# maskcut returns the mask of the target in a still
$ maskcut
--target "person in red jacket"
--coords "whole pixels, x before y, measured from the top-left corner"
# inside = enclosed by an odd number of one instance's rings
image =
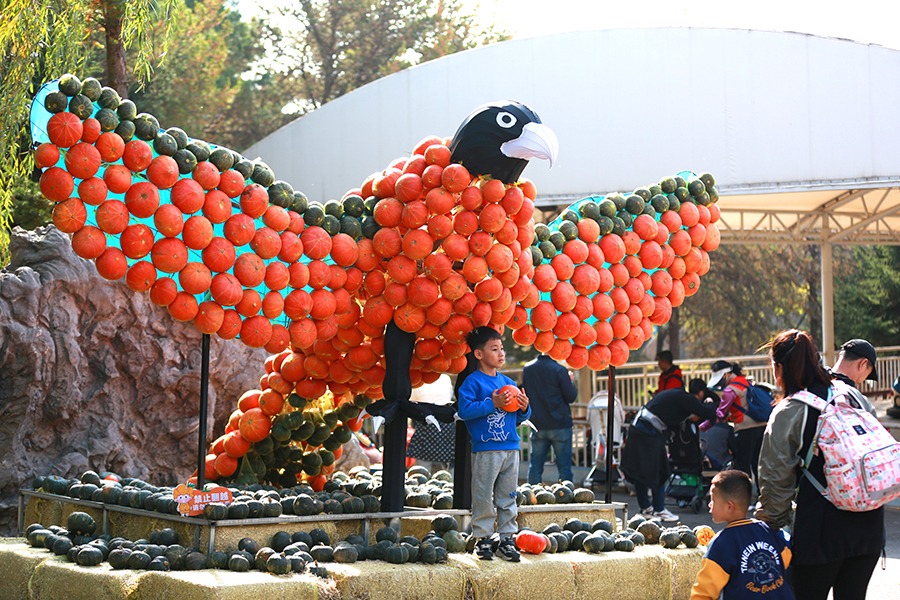
[[[673,353],[669,350],[664,350],[657,353],[656,360],[661,372],[659,376],[658,385],[655,394],[669,389],[683,389],[685,386],[681,369],[673,363]]]

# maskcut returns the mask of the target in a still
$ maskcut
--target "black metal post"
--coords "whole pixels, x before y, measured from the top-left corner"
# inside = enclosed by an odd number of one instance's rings
[[[384,422],[383,450],[382,511],[391,512],[402,511],[405,501],[405,474],[406,452],[407,420],[406,416],[397,414],[392,420]]]
[[[384,424],[383,453],[382,510],[389,512],[402,511],[405,501],[406,448],[408,419],[407,414],[398,409],[392,412]],[[409,372],[416,335],[400,330],[392,320],[386,327],[385,342],[386,371],[383,386],[385,400],[391,402],[409,401],[412,389]]]
[[[454,486],[453,509],[470,509],[472,502],[471,476],[472,466],[471,440],[465,423],[460,420],[455,423],[456,429],[454,467]]]
[[[612,475],[613,453],[614,427],[615,399],[615,366],[610,366],[608,370],[608,376],[607,389],[608,393],[606,450],[605,462],[606,478],[605,501],[608,505],[612,500]]]
[[[205,466],[207,442],[207,425],[208,401],[210,346],[210,334],[202,334],[201,339],[201,367],[198,445],[197,489],[202,490],[205,484]]]

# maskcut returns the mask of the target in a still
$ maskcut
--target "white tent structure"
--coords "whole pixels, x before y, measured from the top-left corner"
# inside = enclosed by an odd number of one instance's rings
[[[651,28],[590,31],[508,41],[445,57],[392,75],[354,91],[285,126],[245,152],[249,158],[261,157],[281,177],[315,201],[336,198],[408,151],[426,134],[451,135],[466,115],[483,102],[511,98],[531,106],[556,133],[560,144],[559,162],[553,168],[534,160],[524,173],[538,185],[538,207],[553,211],[587,195],[633,190],[683,170],[714,173],[719,184],[722,243],[818,244],[822,246],[823,350],[833,350],[832,251],[833,244],[900,244],[900,117],[900,50],[805,34],[733,29]]]

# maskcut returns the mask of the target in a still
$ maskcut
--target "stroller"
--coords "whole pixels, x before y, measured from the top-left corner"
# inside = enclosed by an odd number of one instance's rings
[[[594,463],[584,481],[584,486],[590,488],[595,484],[606,482],[606,453],[608,446],[605,435],[607,426],[607,411],[609,407],[608,394],[607,390],[600,390],[589,401],[587,409],[587,418],[591,431],[591,453]],[[613,458],[613,464],[612,481],[615,482],[621,479],[618,472],[618,467],[620,459],[620,451],[624,435],[625,412],[620,399],[617,394],[615,398],[613,418],[614,426],[612,446]]]
[[[679,507],[689,507],[697,514],[705,504],[708,488],[708,484],[704,477],[703,468],[703,455],[700,444],[699,423],[687,418],[676,428],[671,431],[667,444],[669,457],[670,475],[666,488],[665,495],[674,499]]]

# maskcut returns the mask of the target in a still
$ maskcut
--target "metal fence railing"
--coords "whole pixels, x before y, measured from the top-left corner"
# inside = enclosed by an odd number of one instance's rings
[[[573,466],[589,467],[594,466],[596,451],[592,446],[592,439],[588,416],[588,403],[597,392],[608,389],[606,372],[594,372],[585,368],[577,373],[577,378],[588,377],[587,383],[579,381],[580,398],[572,405],[573,423]],[[635,410],[649,401],[652,392],[657,386],[659,371],[656,362],[635,362],[616,369],[615,381],[616,393],[626,410]],[[877,364],[878,382],[872,383],[864,391],[870,398],[889,394],[892,382],[900,375],[900,346],[877,348],[878,359]],[[750,355],[746,356],[725,356],[724,360],[740,363],[745,375],[758,382],[775,383],[768,355]],[[693,378],[708,380],[711,374],[710,366],[717,358],[704,358],[677,361],[686,382]],[[520,460],[528,461],[530,447],[530,430],[526,425],[518,429],[521,439]],[[521,368],[502,371],[516,381],[521,382]],[[377,446],[382,444],[380,432],[372,437]]]

